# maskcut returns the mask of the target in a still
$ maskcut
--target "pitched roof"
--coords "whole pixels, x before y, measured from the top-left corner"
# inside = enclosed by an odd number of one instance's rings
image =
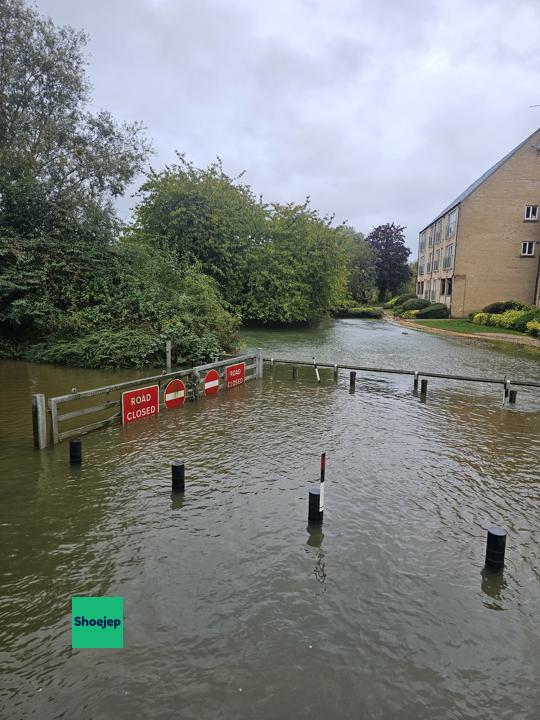
[[[442,217],[452,209],[462,202],[470,195],[486,180],[530,140],[535,135],[539,132],[540,127],[529,136],[511,151],[480,176],[477,180],[470,185],[433,220],[420,231],[421,233]]]

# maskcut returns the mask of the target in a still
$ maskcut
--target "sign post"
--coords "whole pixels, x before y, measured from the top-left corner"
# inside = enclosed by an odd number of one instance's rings
[[[148,387],[127,391],[122,393],[122,423],[127,424],[159,413],[159,385],[154,385]]]
[[[324,486],[325,478],[326,456],[326,452],[321,454],[320,484],[319,510],[321,513],[324,509]]]

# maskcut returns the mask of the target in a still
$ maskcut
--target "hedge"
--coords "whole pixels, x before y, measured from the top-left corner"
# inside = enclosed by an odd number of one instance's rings
[[[487,312],[476,313],[473,318],[473,322],[477,324],[514,330],[535,335],[536,331],[535,323],[540,322],[540,309],[510,309],[500,313],[485,313]],[[524,306],[529,308],[532,306]]]
[[[357,307],[351,307],[344,310],[340,312],[340,317],[352,318],[377,319],[382,318],[383,314],[382,308],[366,306],[359,306]]]
[[[490,314],[501,314],[509,310],[529,310],[535,308],[520,301],[509,300],[507,301],[500,301],[492,303],[483,308],[482,312]]]
[[[421,298],[413,298],[406,301],[401,305],[400,305],[396,311],[401,313],[413,310],[419,310],[427,307],[431,305],[431,303],[429,300]]]
[[[424,308],[417,311],[416,317],[419,319],[428,319],[449,318],[449,312],[448,308],[445,304],[439,303],[434,304]]]

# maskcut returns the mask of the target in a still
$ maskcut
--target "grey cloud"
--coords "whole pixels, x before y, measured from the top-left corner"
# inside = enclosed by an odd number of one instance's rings
[[[109,108],[119,119],[142,119],[148,127],[157,152],[151,163],[155,168],[174,159],[175,148],[201,166],[220,154],[231,175],[247,169],[247,181],[267,199],[301,201],[308,194],[321,213],[335,212],[337,221],[347,220],[365,233],[375,224],[392,220],[407,226],[408,243],[416,251],[417,231],[477,176],[540,125],[540,111],[527,107],[540,101],[540,50],[537,39],[540,5],[537,1],[469,0],[360,2],[353,0],[277,0],[271,3],[255,3],[244,0],[94,0],[90,4],[68,0],[38,0],[38,8],[57,22],[85,28],[91,35],[89,72],[94,85],[95,105]],[[132,202],[128,199],[121,205],[124,212]]]

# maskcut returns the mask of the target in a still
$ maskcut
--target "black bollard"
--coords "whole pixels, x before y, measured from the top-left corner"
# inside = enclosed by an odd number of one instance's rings
[[[172,490],[177,491],[184,492],[185,488],[185,466],[183,461],[173,461],[171,465],[172,475]]]
[[[354,371],[350,371],[350,390],[353,391],[355,390],[356,376],[356,372]]]
[[[422,379],[421,382],[420,396],[424,398],[427,396],[427,390],[428,380],[426,379]]]
[[[510,390],[509,393],[509,404],[513,404],[512,405],[516,404],[517,392],[517,390]]]
[[[292,379],[295,380],[297,379],[297,368],[298,367],[294,366],[292,368]]]
[[[419,376],[417,371],[415,371],[414,376],[413,389],[414,391],[418,391],[418,388]]]
[[[71,439],[69,443],[69,461],[71,465],[82,465],[82,440],[78,438],[76,439]]]
[[[320,487],[315,489],[310,489],[309,492],[308,519],[308,524],[322,524],[323,520],[323,510],[320,510]]]
[[[506,540],[507,533],[505,529],[500,527],[489,527],[487,535],[487,539],[485,565],[489,568],[499,570],[503,568],[504,563]]]

